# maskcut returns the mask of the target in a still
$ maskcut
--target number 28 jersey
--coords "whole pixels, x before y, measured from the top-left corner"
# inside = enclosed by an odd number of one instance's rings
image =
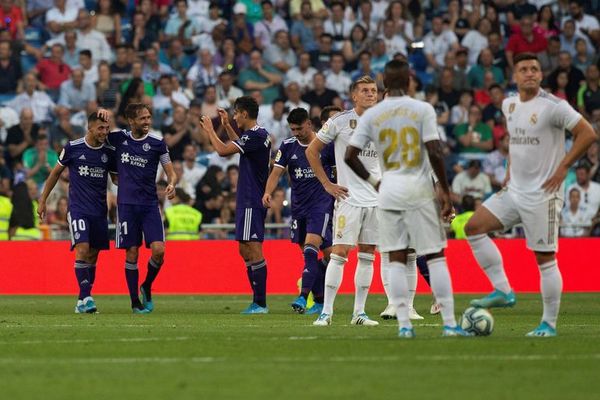
[[[427,155],[424,143],[429,141],[440,140],[437,128],[436,115],[432,106],[428,103],[413,99],[407,96],[389,97],[366,111],[361,117],[357,129],[350,141],[350,145],[363,149],[370,141],[374,143],[378,151],[381,168],[383,172],[381,184],[379,189],[378,206],[383,209],[392,210],[404,210],[417,209],[435,197],[435,193],[431,178],[432,170]]]

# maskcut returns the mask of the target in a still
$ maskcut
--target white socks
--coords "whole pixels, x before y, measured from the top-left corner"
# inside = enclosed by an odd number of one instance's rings
[[[396,309],[396,313],[400,329],[401,328],[413,328],[409,318],[409,313],[408,300],[409,290],[406,275],[406,265],[399,262],[389,262],[389,288],[391,303]]]
[[[388,305],[392,304],[391,299],[391,295],[389,291],[389,268],[390,270],[389,261],[389,253],[381,253],[380,256],[381,257],[380,270],[381,279],[386,296],[388,301]]]
[[[505,293],[509,293],[511,289],[503,267],[502,258],[498,249],[491,239],[486,234],[467,236],[475,258],[481,267],[482,267],[495,289],[499,290]]]
[[[354,278],[355,288],[354,315],[365,313],[365,306],[373,275],[373,263],[375,258],[374,254],[370,253],[358,252],[358,260]]]
[[[445,257],[428,260],[431,288],[437,302],[441,308],[441,313],[444,325],[452,327],[456,326],[456,322],[454,312],[454,304],[451,280],[447,266]]]
[[[330,315],[333,314],[333,305],[338,290],[341,284],[343,276],[343,269],[347,259],[332,253],[330,256],[330,260],[327,267],[325,277],[324,304],[322,312]]]
[[[560,304],[562,288],[562,277],[558,268],[557,261],[554,260],[549,262],[539,265],[541,278],[541,288],[543,304],[543,312],[542,321],[548,322],[555,329],[558,316]]]
[[[406,272],[406,277],[409,291],[408,296],[408,304],[409,308],[414,308],[414,300],[416,293],[417,283],[418,279],[417,270],[416,260],[417,256],[416,253],[408,253],[407,257]]]

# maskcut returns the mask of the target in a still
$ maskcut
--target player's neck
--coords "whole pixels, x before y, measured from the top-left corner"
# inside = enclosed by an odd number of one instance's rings
[[[243,131],[247,131],[253,128],[257,125],[257,120],[248,120],[244,125]]]
[[[316,136],[315,132],[312,132],[311,130],[311,134],[307,136],[308,137],[304,140],[300,140],[299,138],[300,145],[301,144],[306,146],[309,145]]]
[[[526,102],[536,97],[541,89],[538,88],[534,90],[524,90],[526,89],[519,90],[519,97],[521,102]]]
[[[95,139],[89,133],[85,135],[84,139],[87,144],[92,147],[96,148],[101,146],[102,144],[101,142]]]
[[[144,131],[138,131],[132,130],[131,133],[133,138],[136,139],[140,139],[142,138],[147,135],[142,132]]]
[[[406,94],[403,90],[399,89],[390,89],[388,92],[388,96],[391,97],[401,97],[406,95]]]
[[[365,109],[367,108],[356,105],[354,108],[354,110],[358,116],[360,116],[367,110]]]

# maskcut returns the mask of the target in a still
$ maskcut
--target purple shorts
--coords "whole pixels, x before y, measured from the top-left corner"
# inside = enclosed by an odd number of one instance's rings
[[[118,204],[117,213],[116,247],[122,249],[141,246],[143,237],[147,248],[149,248],[151,243],[156,242],[165,242],[164,227],[160,211],[158,205],[149,206],[143,205]]]
[[[331,213],[327,213],[315,211],[308,216],[296,218],[292,220],[291,229],[291,240],[293,243],[304,244],[306,237],[308,233],[319,235],[324,240],[320,248],[325,249],[332,246],[332,217]]]
[[[109,249],[109,241],[108,220],[106,216],[91,216],[75,212],[68,212],[68,218],[71,241],[71,250],[73,250],[78,243],[89,243],[90,248],[101,250],[105,249]]]
[[[266,212],[266,208],[238,208],[236,211],[236,222],[235,237],[236,241],[245,241],[264,242],[264,237]]]

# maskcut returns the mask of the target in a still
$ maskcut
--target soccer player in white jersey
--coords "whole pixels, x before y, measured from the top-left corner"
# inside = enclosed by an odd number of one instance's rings
[[[543,313],[541,324],[526,335],[536,337],[556,336],[556,323],[558,315],[562,288],[562,280],[556,258],[560,211],[563,205],[564,179],[570,166],[578,159],[597,138],[590,124],[566,102],[541,89],[542,74],[540,64],[534,54],[523,53],[515,56],[513,76],[519,93],[504,100],[502,106],[510,136],[509,152],[510,156],[508,172],[503,189],[483,203],[483,207],[478,208],[465,227],[465,231],[474,255],[493,285],[495,290],[488,296],[471,302],[474,307],[512,307],[517,301],[505,274],[501,255],[493,241],[487,236],[488,232],[506,230],[519,223],[523,224],[528,248],[534,252],[540,270]],[[574,141],[571,150],[565,154],[565,130],[571,131]]]
[[[351,86],[350,91],[355,108],[338,113],[326,122],[306,150],[306,156],[315,174],[327,192],[337,199],[334,211],[333,246],[325,277],[325,287],[323,311],[314,324],[318,326],[330,326],[334,301],[343,277],[343,268],[346,263],[349,251],[358,243],[358,260],[355,276],[355,301],[351,324],[360,325],[375,326],[379,323],[370,319],[365,312],[365,305],[373,274],[373,266],[375,246],[377,242],[376,193],[372,186],[358,178],[343,162],[344,151],[358,123],[359,117],[363,112],[377,102],[377,86],[372,78],[364,76],[355,81]],[[324,170],[319,156],[324,147],[334,141],[337,170],[337,184],[331,182]],[[372,174],[379,177],[380,173],[375,147],[371,146],[360,155]]]
[[[454,303],[450,276],[443,251],[447,244],[442,219],[451,220],[454,213],[451,203],[440,140],[436,127],[436,115],[432,106],[428,103],[413,99],[406,95],[409,83],[409,67],[407,61],[393,60],[386,64],[384,71],[384,84],[389,93],[388,97],[364,113],[345,153],[345,162],[366,183],[378,191],[379,250],[382,254],[382,262],[387,263],[389,270],[389,290],[392,304],[396,309],[399,326],[399,338],[413,338],[415,334],[409,316],[409,288],[406,272],[408,249],[413,248],[417,254],[426,256],[428,260],[432,290],[441,307],[443,322],[442,336],[471,336],[457,325],[454,314]],[[379,160],[383,174],[381,178],[366,168],[359,156],[363,150],[374,143],[380,156]],[[432,167],[439,181],[440,193],[438,203],[432,178]]]

